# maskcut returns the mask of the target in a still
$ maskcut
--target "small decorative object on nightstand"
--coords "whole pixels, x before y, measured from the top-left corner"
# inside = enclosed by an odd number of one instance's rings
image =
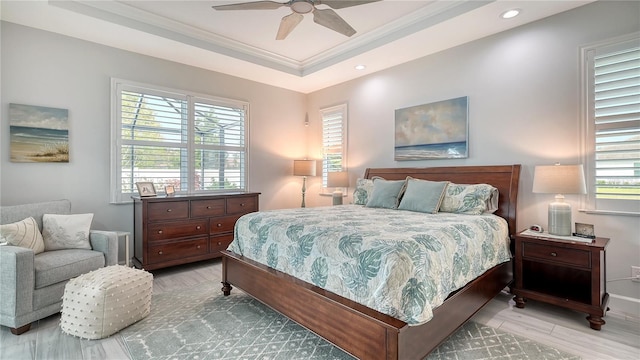
[[[591,242],[564,240],[557,239],[544,234],[536,234],[520,232],[515,239],[515,285],[512,289],[517,308],[524,308],[526,299],[532,299],[564,307],[589,314],[587,318],[592,329],[600,330],[605,321],[601,318],[606,314],[609,295],[606,291],[606,247],[610,239],[597,237]]]

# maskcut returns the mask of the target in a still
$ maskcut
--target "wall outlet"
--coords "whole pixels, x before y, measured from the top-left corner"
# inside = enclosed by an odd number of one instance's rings
[[[631,273],[632,281],[639,282],[640,282],[640,266],[631,266]]]

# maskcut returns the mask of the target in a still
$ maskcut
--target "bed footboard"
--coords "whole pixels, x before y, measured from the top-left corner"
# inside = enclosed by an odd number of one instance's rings
[[[511,262],[504,263],[493,268],[452,296],[434,311],[434,318],[427,323],[419,326],[410,326],[404,322],[364,306],[231,252],[223,250],[223,286],[222,290],[227,296],[232,288],[232,284],[272,308],[356,357],[362,359],[422,359],[505,287],[512,279]]]

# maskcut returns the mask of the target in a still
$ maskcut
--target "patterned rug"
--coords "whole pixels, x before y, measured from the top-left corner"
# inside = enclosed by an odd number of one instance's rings
[[[150,359],[158,360],[181,359],[247,359],[281,359],[285,360],[302,359],[353,359],[353,357],[285,317],[237,290],[233,291],[231,296],[223,297],[219,287],[208,285],[185,291],[159,294],[153,296],[150,316],[120,332],[128,348],[131,356],[135,360]],[[580,358],[511,334],[469,321],[428,356],[427,360],[453,359],[576,359]]]

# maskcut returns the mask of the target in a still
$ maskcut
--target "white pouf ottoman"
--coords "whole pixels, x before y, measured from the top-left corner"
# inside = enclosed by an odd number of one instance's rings
[[[61,313],[60,328],[67,334],[87,339],[99,339],[107,337],[144,318],[150,313],[150,309],[153,281],[153,275],[147,271],[135,269],[119,265],[115,265],[99,269],[70,280],[65,287]]]

